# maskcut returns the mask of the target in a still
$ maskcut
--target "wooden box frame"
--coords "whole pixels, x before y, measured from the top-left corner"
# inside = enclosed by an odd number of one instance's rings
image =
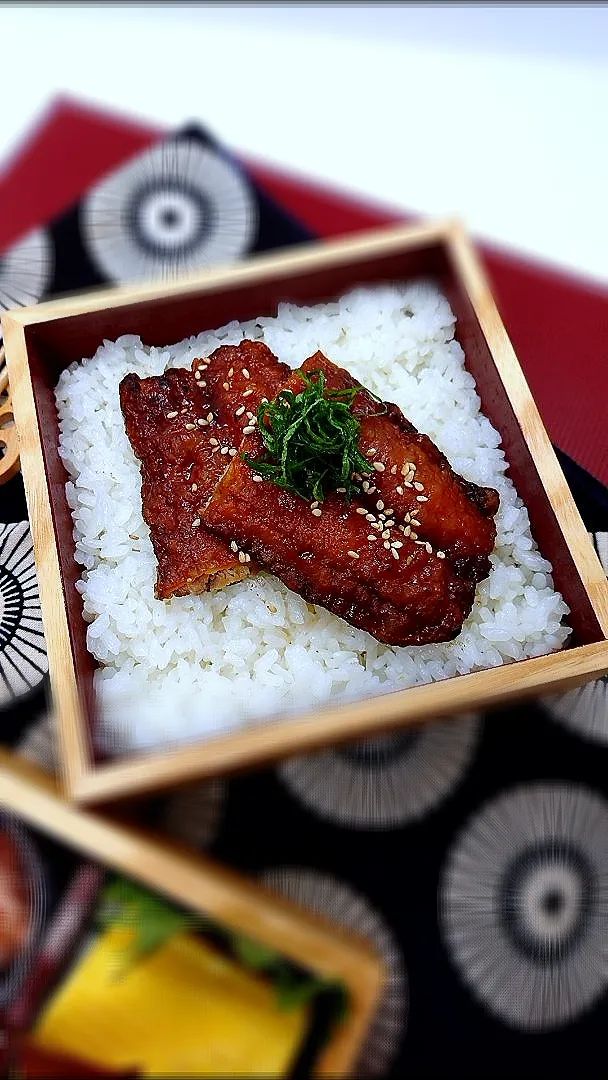
[[[608,670],[608,583],[578,512],[494,302],[483,270],[469,239],[457,221],[377,230],[338,242],[308,245],[277,255],[256,257],[229,269],[208,272],[168,285],[104,290],[12,312],[3,317],[5,345],[39,580],[53,693],[60,724],[64,785],[70,797],[83,803],[120,798],[194,779],[223,773],[357,737],[569,687],[602,675]],[[323,710],[280,723],[275,720],[179,749],[102,762],[94,760],[89,732],[93,714],[93,659],[86,649],[81,599],[75,588],[80,570],[73,557],[72,523],[65,495],[66,474],[57,452],[58,425],[53,390],[60,370],[70,362],[92,355],[103,339],[136,332],[147,344],[166,345],[203,330],[273,312],[281,299],[307,303],[329,299],[356,285],[422,275],[436,277],[447,294],[457,318],[456,332],[475,380],[485,413],[500,432],[514,482],[527,506],[538,545],[553,565],[556,584],[570,605],[573,644],[561,652]]]
[[[249,936],[320,976],[340,980],[349,992],[349,1014],[338,1025],[317,1059],[314,1076],[349,1076],[356,1064],[383,988],[385,975],[381,960],[367,942],[317,916],[311,914],[251,881],[182,845],[112,817],[103,816],[87,808],[77,808],[63,800],[56,780],[39,768],[0,747],[0,808],[13,812],[22,821],[88,858],[137,880],[179,904],[208,916],[230,929]]]

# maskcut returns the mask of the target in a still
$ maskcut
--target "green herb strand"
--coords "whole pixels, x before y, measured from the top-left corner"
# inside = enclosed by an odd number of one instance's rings
[[[214,928],[214,922],[201,914],[187,912],[165,899],[152,893],[129,879],[118,878],[109,882],[103,890],[96,912],[96,923],[101,928],[119,927],[132,930],[134,934],[131,946],[122,952],[116,971],[116,979],[124,977],[131,966],[151,955],[177,934],[185,932],[198,932]],[[287,1010],[309,1001],[319,995],[330,993],[337,997],[337,1018],[344,1016],[348,1008],[348,992],[341,982],[323,978],[315,974],[296,971],[291,962],[272,949],[238,932],[222,929],[234,957],[244,968],[267,977],[273,989],[278,1007]]]
[[[312,499],[321,502],[329,491],[344,487],[347,500],[359,490],[352,474],[370,473],[370,461],[360,452],[359,443],[361,426],[351,407],[359,387],[328,391],[324,372],[320,370],[307,373],[301,371],[297,373],[305,384],[303,390],[297,394],[290,390],[282,390],[273,401],[261,404],[257,412],[258,428],[267,454],[257,461],[244,453],[243,460],[266,480],[305,499]]]

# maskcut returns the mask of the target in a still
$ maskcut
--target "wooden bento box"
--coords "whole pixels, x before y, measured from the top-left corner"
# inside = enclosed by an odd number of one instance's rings
[[[231,934],[242,935],[325,983],[337,984],[346,995],[346,1010],[325,1032],[316,1054],[309,1051],[313,1076],[349,1076],[355,1067],[383,988],[385,975],[382,962],[366,940],[311,914],[193,851],[114,816],[102,816],[90,810],[69,805],[61,798],[55,779],[38,768],[0,748],[0,812],[11,815],[43,837],[61,845],[63,863],[69,852],[136,882],[187,911],[200,915]],[[32,1006],[29,997],[38,998],[48,982],[52,985],[63,956],[72,957],[81,919],[69,901],[69,877],[65,899],[56,904],[44,929],[18,999],[1,1019],[11,1022],[10,1013],[17,1014],[17,1028],[27,1028]]]
[[[560,690],[599,676],[608,669],[608,584],[577,510],[493,300],[477,256],[459,223],[445,223],[384,229],[334,243],[304,246],[285,254],[257,257],[232,268],[208,272],[173,284],[98,292],[9,313],[2,321],[37,565],[55,708],[59,712],[65,788],[70,797],[81,802],[99,802],[251,766],[299,752],[532,695]],[[274,314],[281,300],[307,304],[334,299],[352,287],[422,276],[438,280],[457,318],[456,330],[485,413],[500,434],[513,481],[528,510],[539,549],[553,565],[555,583],[570,608],[573,634],[568,647],[560,652],[402,690],[282,721],[259,724],[182,748],[103,761],[95,757],[90,734],[94,723],[93,659],[87,650],[81,598],[75,587],[81,568],[75,563],[71,516],[65,493],[66,473],[58,453],[58,423],[53,391],[60,373],[69,363],[94,354],[101,341],[129,333],[141,335],[144,343],[163,346],[228,322]]]

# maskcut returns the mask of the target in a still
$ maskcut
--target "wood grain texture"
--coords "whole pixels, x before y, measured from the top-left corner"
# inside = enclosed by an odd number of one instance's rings
[[[500,376],[540,478],[563,534],[566,545],[583,580],[604,635],[608,638],[608,592],[605,573],[592,544],[560,465],[493,298],[487,277],[473,246],[459,222],[449,226],[449,244],[456,266],[469,295],[486,340],[490,343],[495,366]]]
[[[23,473],[28,494],[55,697],[60,723],[65,790],[82,804],[138,795],[193,779],[255,766],[287,755],[383,731],[566,688],[602,675],[608,668],[608,584],[577,511],[504,328],[472,246],[457,222],[383,229],[335,243],[307,245],[283,254],[257,257],[230,269],[208,272],[168,286],[106,290],[13,312],[4,324],[17,423],[22,434]],[[150,344],[166,344],[233,318],[241,320],[275,312],[281,300],[303,303],[326,301],[355,286],[421,275],[435,276],[457,313],[457,331],[486,413],[501,434],[512,477],[527,507],[542,553],[553,563],[555,583],[571,608],[572,646],[561,652],[286,720],[279,719],[185,748],[102,762],[93,757],[90,734],[94,726],[93,663],[87,651],[81,600],[74,586],[80,572],[73,558],[72,524],[64,490],[65,473],[57,452],[58,425],[53,390],[58,374],[68,363],[93,353],[100,341],[125,332],[138,333]]]
[[[76,680],[50,499],[40,440],[27,350],[22,326],[10,317],[4,317],[3,327],[13,399],[16,415],[28,418],[20,426],[20,456],[38,580],[52,691],[60,720],[61,762],[62,775],[66,790],[76,789],[87,772],[90,755],[87,730]]]
[[[6,483],[16,475],[20,468],[18,436],[14,418],[4,346],[0,346],[0,447],[4,452],[0,460],[0,485]]]
[[[226,927],[250,936],[319,975],[343,981],[349,992],[351,1007],[347,1019],[339,1025],[317,1064],[316,1076],[348,1076],[356,1060],[382,989],[384,974],[380,960],[365,941],[305,911],[235,873],[182,846],[160,840],[145,831],[64,803],[52,778],[34,766],[0,749],[0,804],[43,833],[118,872],[127,875],[185,907],[208,914]]]

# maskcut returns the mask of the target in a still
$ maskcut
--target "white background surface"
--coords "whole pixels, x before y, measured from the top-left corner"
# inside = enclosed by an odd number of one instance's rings
[[[475,234],[608,283],[608,6],[365,5],[87,6],[0,7],[0,48],[4,108],[0,134],[0,160],[11,152],[54,94],[61,92],[171,126],[199,118],[235,149],[423,215],[460,213]]]

